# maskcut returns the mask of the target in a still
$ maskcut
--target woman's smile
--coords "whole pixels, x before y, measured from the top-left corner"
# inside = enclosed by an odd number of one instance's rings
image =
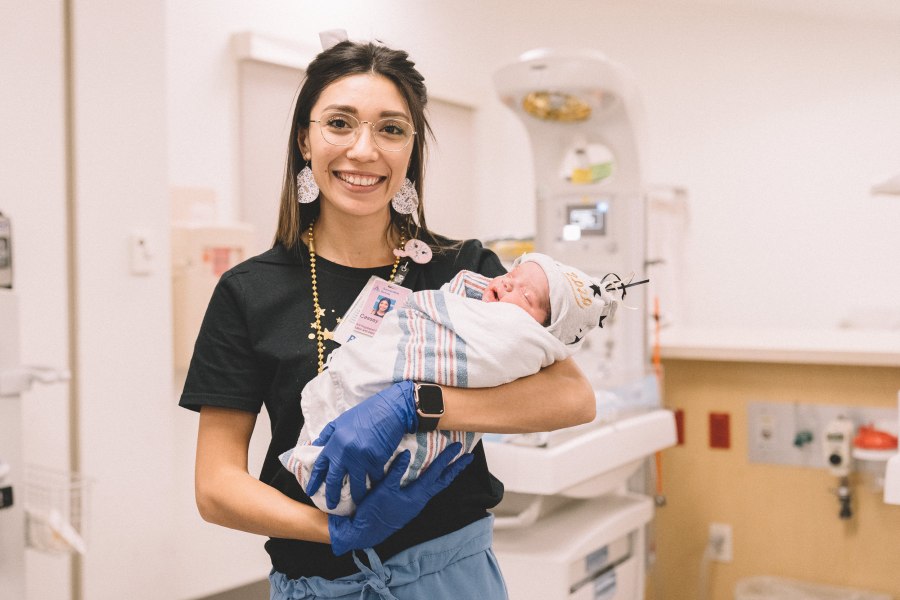
[[[335,177],[348,184],[351,189],[360,188],[373,188],[387,179],[386,177],[377,175],[335,170],[332,173]],[[369,191],[367,189],[359,191]]]

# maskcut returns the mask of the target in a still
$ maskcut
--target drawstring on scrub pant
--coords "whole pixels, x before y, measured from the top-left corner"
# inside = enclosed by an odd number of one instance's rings
[[[390,574],[389,570],[384,566],[375,551],[371,548],[363,549],[372,568],[367,567],[357,556],[356,551],[353,551],[352,558],[359,569],[366,579],[360,594],[360,600],[365,600],[366,590],[370,589],[380,597],[386,600],[399,600],[391,592],[387,585]]]

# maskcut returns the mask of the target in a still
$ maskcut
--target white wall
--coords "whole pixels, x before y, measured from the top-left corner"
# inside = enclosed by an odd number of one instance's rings
[[[166,150],[166,74],[164,5],[156,2],[94,0],[73,2],[75,159],[76,235],[78,380],[81,462],[83,472],[94,479],[90,547],[84,559],[84,598],[92,600],[175,598],[172,551],[178,540],[174,522],[173,476],[174,416],[176,408],[172,402],[171,289],[169,258],[169,207]],[[153,255],[151,274],[140,275],[130,272],[128,242],[133,232],[147,235]]]

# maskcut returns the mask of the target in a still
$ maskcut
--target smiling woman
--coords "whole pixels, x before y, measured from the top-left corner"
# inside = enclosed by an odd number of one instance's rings
[[[298,142],[304,160],[309,162],[320,191],[320,214],[318,219],[320,227],[339,225],[359,218],[377,216],[385,221],[389,211],[388,205],[407,177],[407,166],[413,149],[409,142],[413,133],[406,101],[392,82],[383,76],[371,74],[357,74],[337,81],[325,89],[312,108],[311,113],[320,117],[310,120],[311,127],[299,131]],[[371,266],[384,263],[385,258],[391,259],[389,248],[386,255],[368,255],[373,264],[362,264],[357,266]],[[397,125],[398,119],[385,119],[384,114],[403,115],[405,128]],[[318,125],[321,135],[314,133],[312,125]]]
[[[197,446],[196,501],[206,521],[271,537],[265,546],[272,560],[272,599],[330,597],[356,597],[369,586],[388,598],[396,588],[408,597],[455,594],[492,600],[507,596],[491,547],[491,519],[486,510],[499,503],[503,487],[489,474],[481,444],[474,445],[470,458],[450,463],[460,444],[438,453],[420,479],[400,488],[405,459],[401,454],[386,473],[384,466],[404,435],[439,428],[469,432],[544,431],[581,423],[593,419],[594,401],[590,387],[570,358],[561,360],[529,377],[492,388],[431,387],[430,410],[419,404],[419,381],[399,381],[338,414],[312,443],[322,448],[306,490],[278,463],[278,456],[293,446],[306,419],[296,400],[307,383],[324,370],[327,357],[337,346],[332,332],[374,275],[415,291],[436,289],[465,269],[490,278],[504,273],[498,258],[476,240],[454,241],[432,233],[426,225],[422,199],[426,137],[431,132],[424,113],[427,97],[423,79],[405,52],[370,43],[341,42],[319,54],[309,65],[294,109],[274,248],[225,272],[213,295],[199,336],[180,404],[201,412]],[[256,415],[264,405],[270,417],[272,436],[259,480],[247,473],[247,452]],[[347,477],[357,512],[348,516],[326,515],[310,499],[322,486],[330,503]],[[565,399],[550,410],[542,400],[553,390]],[[446,556],[439,564],[425,557]]]

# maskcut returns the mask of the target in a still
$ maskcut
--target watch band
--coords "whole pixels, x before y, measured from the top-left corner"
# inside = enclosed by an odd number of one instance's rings
[[[441,417],[444,412],[444,407],[442,389],[439,385],[428,383],[416,383],[414,390],[415,403],[418,420],[418,424],[417,431],[422,432],[434,431],[437,427]]]

